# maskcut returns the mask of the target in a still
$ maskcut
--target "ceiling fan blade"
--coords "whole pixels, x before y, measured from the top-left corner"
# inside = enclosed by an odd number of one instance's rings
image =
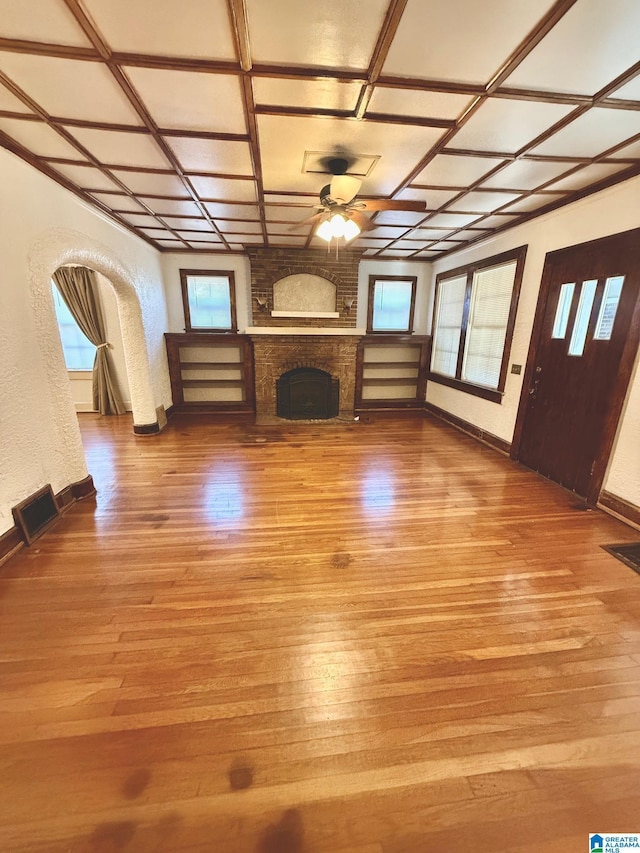
[[[358,226],[362,232],[372,230],[375,226],[367,216],[359,210],[350,210],[348,213],[350,219],[352,219]]]
[[[396,200],[377,199],[373,200],[362,200],[361,203],[363,205],[362,209],[369,211],[392,210],[399,210],[421,212],[426,212],[427,206],[426,201],[412,200]]]
[[[326,216],[326,212],[322,211],[297,223],[296,223],[289,228],[288,231],[294,231],[317,222]]]
[[[362,183],[361,179],[345,174],[339,174],[332,177],[330,184],[330,196],[332,200],[339,204],[347,204],[354,198],[359,190]]]

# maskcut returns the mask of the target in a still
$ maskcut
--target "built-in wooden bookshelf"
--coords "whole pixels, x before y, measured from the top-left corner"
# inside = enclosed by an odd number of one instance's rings
[[[252,342],[248,335],[204,333],[165,333],[173,402],[173,412],[255,412],[255,395]]]
[[[431,341],[431,336],[407,335],[382,335],[377,334],[364,336],[359,342],[357,354],[355,410],[370,409],[400,409],[423,408],[425,400],[427,371]]]

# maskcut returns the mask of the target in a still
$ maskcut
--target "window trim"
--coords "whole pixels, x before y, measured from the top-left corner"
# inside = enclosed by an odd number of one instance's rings
[[[414,334],[414,326],[415,304],[417,285],[417,276],[403,275],[369,275],[368,290],[367,329],[367,334],[380,335],[391,335]],[[411,283],[411,298],[408,325],[406,329],[373,329],[374,295],[376,281],[402,281]]]
[[[235,277],[233,270],[185,269],[179,269],[185,325],[185,332],[203,333],[230,334],[236,334],[238,330],[236,310]],[[231,327],[212,327],[192,326],[189,301],[187,277],[199,277],[215,276],[228,278],[230,305]]]
[[[439,273],[436,278],[432,318],[432,336],[435,337],[435,331],[440,281],[466,275],[466,285],[455,378],[432,371],[430,366],[428,380],[501,404],[504,395],[507,373],[525,261],[528,246],[524,245],[514,249],[476,262]],[[475,273],[490,268],[502,265],[516,261],[516,267],[510,305],[498,384],[498,388],[494,389],[474,384],[462,379],[462,370],[470,311],[472,287]]]

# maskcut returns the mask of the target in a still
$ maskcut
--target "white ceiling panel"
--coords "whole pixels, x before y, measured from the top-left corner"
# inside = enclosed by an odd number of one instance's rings
[[[265,205],[265,213],[267,222],[298,222],[305,219],[314,214],[315,211],[307,205],[299,207],[282,205],[283,206]]]
[[[393,249],[406,250],[412,253],[420,250],[431,242],[426,240],[419,241],[404,239],[393,242]]]
[[[106,193],[95,192],[91,194],[99,201],[116,211],[127,211],[143,213],[143,210],[136,200],[127,195],[123,195]]]
[[[142,227],[146,226],[151,227],[158,227],[160,224],[156,218],[148,214],[124,213],[123,214],[119,214],[124,220],[137,227]]]
[[[638,60],[638,34],[640,30],[640,3],[635,0],[597,0],[579,0],[563,17],[506,80],[505,85],[539,90],[544,89],[593,95]]]
[[[633,80],[616,90],[611,95],[611,97],[629,100],[640,101],[640,73]]]
[[[189,178],[201,199],[257,202],[255,184],[253,180],[238,180],[195,176]]]
[[[484,234],[488,235],[490,232],[489,230],[483,231],[479,229],[467,229],[456,232],[452,239],[463,241],[468,241],[476,239]]]
[[[396,225],[406,227],[410,227],[418,223],[426,216],[426,212],[398,211],[391,210],[378,213],[375,220],[377,224]]]
[[[498,228],[511,223],[518,219],[518,215],[509,215],[497,214],[499,215],[487,216],[476,223],[479,228]]]
[[[497,188],[531,190],[557,177],[572,168],[574,164],[567,162],[549,162],[520,159],[513,162],[482,183],[482,188]]]
[[[241,242],[241,243],[250,245],[255,244],[260,245],[264,243],[264,238],[260,235],[244,235],[234,234],[232,239],[236,242]]]
[[[73,127],[66,128],[94,157],[102,163],[107,164],[153,168],[168,169],[172,166],[162,153],[151,135],[133,132],[110,131],[101,129]]]
[[[250,42],[254,61],[262,63],[276,62],[283,65],[314,66],[351,69],[367,69],[388,7],[388,0],[323,0],[317,3],[302,3],[297,0],[247,0]]]
[[[420,91],[376,86],[368,106],[368,112],[402,115],[422,118],[426,117],[448,119],[457,119],[471,102],[472,98],[467,95],[427,91]]]
[[[640,111],[633,111],[599,108],[594,108],[585,113],[570,124],[533,149],[530,153],[557,156],[591,157],[596,156],[628,138],[640,133]]]
[[[291,204],[289,203],[314,205],[319,203],[319,198],[318,191],[308,195],[300,194],[289,195],[285,193],[277,193],[265,192],[265,202],[270,203],[278,203]]]
[[[287,235],[291,234],[294,236],[307,236],[310,226],[293,225],[284,223],[268,223],[267,225],[268,233],[276,235]]]
[[[458,226],[452,225],[448,226],[441,224],[441,226],[432,228],[428,227],[423,227],[414,229],[409,236],[413,239],[423,239],[427,241],[439,240],[446,236]]]
[[[91,47],[90,43],[68,8],[61,0],[2,0],[0,12],[2,36],[8,38],[82,47]]]
[[[172,175],[124,171],[113,169],[113,174],[117,176],[132,192],[140,194],[175,195],[184,194],[185,188],[180,179],[176,176]]]
[[[218,227],[225,235],[230,234],[248,234],[253,233],[262,234],[262,226],[260,222],[242,221],[234,221],[217,219],[216,224]]]
[[[629,168],[627,164],[611,164],[599,163],[584,167],[575,173],[550,185],[547,189],[554,190],[571,191],[581,189],[588,185],[605,179],[619,172]]]
[[[260,210],[257,205],[225,203],[207,202],[205,206],[210,215],[215,218],[219,217],[229,219],[251,220],[259,218],[260,214]]]
[[[0,69],[51,115],[58,117],[86,119],[84,120],[140,125],[141,120],[106,67],[100,63],[2,51],[0,55]]]
[[[362,87],[359,83],[327,79],[323,80],[298,80],[279,78],[256,77],[253,82],[254,100],[257,105],[282,105],[291,107],[304,108],[343,110],[355,110]]]
[[[383,256],[404,257],[408,257],[413,254],[415,250],[405,250],[396,248],[395,243],[394,245],[382,251],[381,254]]]
[[[479,214],[464,214],[443,212],[435,215],[428,219],[424,226],[431,227],[438,226],[454,228],[463,227],[468,225],[475,221],[479,218]]]
[[[609,155],[610,158],[640,158],[640,139],[622,148]]]
[[[248,142],[206,139],[187,137],[164,137],[166,141],[176,155],[184,170],[189,171],[201,171],[231,174],[252,175],[252,164],[250,148]]]
[[[165,216],[163,218],[167,225],[176,230],[182,229],[186,230],[209,231],[213,230],[210,224],[204,218],[198,219],[193,219],[177,217]]]
[[[183,243],[178,240],[160,240],[156,242],[164,248],[173,249],[180,249],[185,248]]]
[[[406,229],[401,227],[385,226],[379,226],[381,227],[376,227],[367,232],[367,236],[391,239],[395,239],[401,236],[405,233]]]
[[[497,166],[507,161],[500,159],[484,157],[475,157],[438,154],[417,176],[412,183],[416,184],[442,186],[457,186],[464,187],[474,182]]]
[[[312,118],[288,118],[260,115],[258,121],[261,145],[264,184],[266,189],[281,190],[285,188],[306,192],[320,191],[323,184],[323,176],[301,172],[305,150],[343,150],[355,155],[380,155],[380,159],[363,184],[363,194],[372,193],[390,195],[407,174],[444,134],[442,129],[400,126],[393,124]]]
[[[515,153],[569,113],[575,109],[574,105],[548,103],[531,101],[494,98],[486,101],[456,134],[450,144],[451,147],[458,148],[510,153]]]
[[[126,73],[146,105],[157,125],[162,128],[197,130],[231,133],[245,133],[246,129],[241,88],[239,78],[233,75],[218,75],[196,72],[137,67],[126,67]]]
[[[426,250],[420,252],[416,254],[415,258],[427,259],[431,259],[439,256],[440,252],[431,250]]]
[[[83,0],[83,4],[87,9],[113,51],[209,59],[232,60],[236,58],[230,20],[226,0],[189,0],[187,7],[182,0],[116,0]]]
[[[421,189],[409,187],[396,194],[395,199],[421,200],[426,202],[428,210],[434,210],[438,209],[460,193],[458,189],[448,190]]]
[[[9,91],[5,86],[0,84],[0,110],[3,110],[15,112],[26,115],[33,115],[33,112],[18,98]]]
[[[519,194],[511,193],[474,191],[464,195],[464,196],[450,205],[448,210],[460,210],[485,213],[493,211],[519,198]]]
[[[156,229],[140,228],[139,231],[149,237],[153,239],[175,239],[175,237],[170,231],[162,229]]]
[[[56,171],[62,174],[82,188],[88,189],[103,190],[118,189],[118,185],[102,173],[99,169],[92,167],[84,167],[79,165],[57,164],[52,164]]]
[[[383,69],[384,75],[395,75],[480,84],[487,83],[512,52],[535,26],[553,4],[553,0],[527,0],[521,3],[510,0],[434,0],[409,0]]]
[[[195,240],[212,243],[218,243],[222,242],[220,237],[214,231],[206,232],[196,232],[192,229],[183,229],[176,232],[185,239],[190,241]]]
[[[222,247],[222,241],[215,243],[211,241],[206,241],[188,240],[189,244],[191,248],[198,249],[206,249],[210,251],[216,251]]]
[[[178,200],[160,199],[140,197],[155,213],[162,215],[187,216],[192,215],[196,216],[201,215],[199,208],[194,202],[185,200],[184,201]]]
[[[85,159],[81,153],[44,122],[27,121],[16,119],[0,117],[0,129],[26,148],[39,156],[46,158],[59,158],[79,160]]]
[[[512,212],[523,213],[538,209],[552,203],[557,200],[557,197],[544,194],[534,194],[521,200],[509,205],[504,212]]]

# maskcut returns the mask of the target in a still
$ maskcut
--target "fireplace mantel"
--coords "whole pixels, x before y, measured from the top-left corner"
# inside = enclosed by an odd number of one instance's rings
[[[247,327],[244,333],[248,335],[293,336],[303,335],[304,336],[320,335],[329,336],[364,336],[367,330],[363,328],[313,327],[259,327]]]

